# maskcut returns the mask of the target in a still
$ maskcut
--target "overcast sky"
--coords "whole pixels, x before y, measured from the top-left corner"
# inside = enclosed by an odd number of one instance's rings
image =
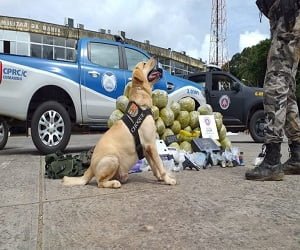
[[[142,42],[149,39],[150,44],[165,48],[171,48],[176,51],[186,51],[187,55],[208,61],[209,55],[210,32],[211,26],[211,16],[212,0],[84,0],[11,0],[0,0],[0,15],[26,18],[58,24],[64,24],[64,18],[67,17],[73,18],[75,25],[79,23],[83,24],[87,30],[110,29],[112,33],[117,33],[121,30],[126,32],[126,37],[132,39]],[[243,48],[254,45],[265,38],[269,38],[269,26],[267,18],[263,18],[261,24],[259,18],[259,12],[255,4],[255,0],[226,0],[227,24],[227,40],[229,59],[236,53],[240,52]]]

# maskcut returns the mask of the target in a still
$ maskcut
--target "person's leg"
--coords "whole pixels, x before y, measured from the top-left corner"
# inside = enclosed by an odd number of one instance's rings
[[[286,121],[287,101],[289,89],[289,84],[291,76],[291,71],[293,64],[291,58],[292,56],[289,47],[289,37],[286,37],[287,32],[283,23],[283,17],[277,21],[270,21],[272,36],[272,41],[268,56],[266,77],[264,83],[264,109],[266,118],[265,131],[265,138],[266,154],[262,163],[257,167],[246,172],[245,177],[250,180],[282,180],[284,175],[280,158],[281,158],[280,149],[284,134],[284,128]]]
[[[295,78],[298,68],[299,59],[300,53],[300,13],[299,11],[297,16],[295,25],[292,32],[293,32],[295,38],[290,42],[290,48],[294,56],[293,60],[294,64],[292,71],[292,78],[290,82],[288,97],[287,102],[287,110],[286,121],[284,129],[285,129],[285,133],[288,138],[290,153],[290,157],[283,165],[283,169],[285,174],[300,174],[300,129],[299,108],[297,104],[295,92],[296,92],[296,83]]]

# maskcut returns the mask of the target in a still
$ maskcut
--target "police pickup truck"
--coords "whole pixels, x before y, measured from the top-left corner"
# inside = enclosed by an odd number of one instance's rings
[[[115,108],[115,102],[118,97],[123,94],[126,84],[130,81],[133,68],[138,62],[148,60],[150,55],[138,48],[121,42],[89,38],[84,38],[77,41],[77,54],[75,62],[60,61],[6,54],[0,54],[0,149],[4,148],[7,142],[9,126],[14,126],[20,123],[25,124],[26,130],[31,129],[31,136],[34,144],[41,153],[46,154],[65,149],[69,141],[74,125],[87,126],[106,126],[108,118]],[[169,100],[177,101],[183,97],[190,96],[195,99],[198,105],[205,103],[205,99],[203,89],[200,85],[182,78],[174,76],[164,71],[163,76],[154,88],[165,90],[169,93]]]
[[[205,95],[207,103],[211,105],[214,111],[222,113],[223,117],[223,122],[227,129],[227,131],[238,132],[248,130],[255,142],[263,143],[264,137],[264,121],[265,123],[263,107],[263,88],[248,87],[230,73],[215,69],[210,71],[198,73],[182,76],[187,79],[193,81],[201,86],[205,87]]]

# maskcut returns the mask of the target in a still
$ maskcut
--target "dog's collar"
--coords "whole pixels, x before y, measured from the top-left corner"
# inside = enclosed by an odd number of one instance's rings
[[[122,118],[123,121],[126,125],[133,136],[135,140],[136,149],[138,156],[139,160],[140,159],[144,158],[143,150],[138,132],[139,127],[140,127],[144,120],[148,115],[152,115],[152,112],[150,108],[144,109],[143,109],[137,104],[133,101],[130,101],[125,112],[123,117]]]

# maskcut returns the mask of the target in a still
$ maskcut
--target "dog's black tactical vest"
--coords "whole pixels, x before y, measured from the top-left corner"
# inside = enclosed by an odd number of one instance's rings
[[[135,141],[136,149],[137,155],[138,153],[138,158],[140,159],[144,158],[143,150],[138,132],[138,130],[140,126],[148,115],[152,115],[152,112],[150,108],[143,110],[134,102],[130,101],[128,105],[125,113],[123,117],[122,116],[122,120],[126,125],[133,136]]]

